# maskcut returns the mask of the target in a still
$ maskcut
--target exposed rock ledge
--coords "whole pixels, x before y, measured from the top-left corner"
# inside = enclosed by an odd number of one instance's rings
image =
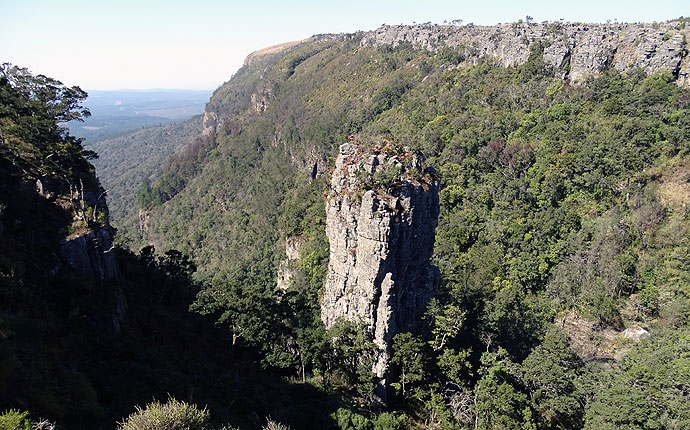
[[[446,46],[459,48],[470,63],[475,63],[480,57],[491,56],[505,67],[521,64],[527,61],[534,45],[540,44],[544,47],[543,57],[545,62],[557,69],[562,77],[576,82],[610,67],[623,71],[631,67],[640,67],[648,73],[665,70],[674,75],[681,86],[690,86],[690,61],[687,54],[687,41],[690,35],[690,28],[686,28],[678,22],[669,22],[650,24],[580,24],[560,23],[525,23],[499,24],[494,26],[414,25],[384,25],[378,29],[365,34],[361,42],[362,46],[395,46],[408,42],[414,47],[437,51]]]
[[[380,351],[373,369],[382,387],[386,385],[392,338],[397,333],[415,330],[428,302],[435,294],[439,273],[438,269],[430,264],[439,212],[438,184],[431,177],[426,183],[410,178],[404,179],[391,191],[363,191],[362,171],[372,174],[379,170],[394,167],[414,167],[420,172],[419,160],[411,154],[396,155],[364,154],[355,144],[345,144],[340,147],[326,207],[326,231],[330,244],[330,260],[321,309],[322,322],[329,328],[340,318],[363,322]],[[412,166],[402,166],[401,159],[411,160]]]

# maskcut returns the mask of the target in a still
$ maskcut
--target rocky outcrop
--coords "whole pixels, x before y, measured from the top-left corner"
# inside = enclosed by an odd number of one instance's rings
[[[321,307],[322,322],[329,328],[339,319],[363,322],[380,351],[374,365],[374,371],[383,387],[386,383],[389,360],[389,352],[393,336],[398,333],[415,330],[429,300],[434,296],[439,276],[439,270],[430,264],[439,210],[438,185],[429,173],[415,178],[405,172],[423,172],[419,158],[409,153],[398,154],[364,153],[356,144],[348,143],[340,147],[326,207],[326,231],[330,244],[330,259]],[[368,190],[362,178],[376,178],[378,173],[389,178],[389,182],[375,184]],[[391,172],[396,175],[391,183]]]
[[[480,57],[492,57],[505,67],[525,63],[535,48],[543,52],[544,61],[555,68],[560,76],[574,82],[580,81],[609,67],[622,71],[632,67],[640,67],[648,73],[664,70],[674,75],[679,85],[690,86],[690,61],[687,57],[687,41],[690,31],[678,22],[668,22],[656,24],[583,24],[559,23],[516,23],[491,26],[419,25],[414,26],[404,25],[391,26],[385,25],[374,31],[365,34],[361,42],[361,46],[397,46],[403,43],[410,43],[413,47],[437,51],[446,46],[458,48],[469,63],[476,63]]]
[[[151,219],[152,217],[150,209],[139,209],[138,215],[139,221],[139,231],[142,233],[148,233],[151,225]]]
[[[213,136],[216,134],[219,121],[216,113],[212,111],[205,111],[203,116],[202,129],[203,129],[202,134],[204,136]]]
[[[259,89],[251,95],[251,103],[252,107],[255,112],[260,113],[264,112],[269,106],[271,102],[274,98],[273,93],[271,88],[266,87]]]
[[[639,342],[644,339],[648,338],[650,335],[649,331],[639,326],[634,326],[636,327],[632,327],[626,328],[623,332],[623,338],[630,339],[634,342]]]
[[[63,259],[70,269],[76,272],[97,284],[106,281],[110,281],[119,279],[119,271],[116,258],[114,254],[113,239],[114,239],[112,231],[109,227],[106,227],[93,230],[84,235],[69,239],[62,240],[60,244],[60,254]]]
[[[94,295],[101,304],[94,311],[91,317],[98,325],[117,334],[121,333],[121,324],[125,319],[128,305],[121,283],[121,276],[114,241],[115,229],[109,225],[109,212],[105,199],[105,192],[101,187],[86,189],[81,181],[77,190],[70,189],[71,205],[74,209],[72,215],[71,234],[59,241],[55,254],[56,264],[49,274],[54,277],[60,271],[72,272],[86,281],[83,285],[90,286]],[[37,183],[37,190],[42,197],[47,198],[51,191],[45,189],[47,181],[43,181],[41,190]],[[87,216],[88,208],[94,215]]]
[[[121,284],[121,277],[114,242],[114,230],[107,224],[100,226],[92,226],[88,232],[75,237],[69,237],[60,241],[58,251],[59,259],[51,276],[62,270],[69,271],[88,281],[83,285],[90,285],[93,292],[101,303],[91,316],[94,322],[105,329],[119,335],[121,331],[121,325],[127,315],[128,303]]]
[[[298,261],[301,248],[307,239],[303,236],[288,236],[285,240],[285,248],[286,258],[279,264],[277,276],[277,287],[282,290],[287,290],[290,286],[291,281],[294,275],[294,262]]]

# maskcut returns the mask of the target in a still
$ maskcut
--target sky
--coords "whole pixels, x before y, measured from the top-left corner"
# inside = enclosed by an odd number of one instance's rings
[[[177,89],[214,89],[231,78],[249,53],[267,46],[308,37],[314,34],[350,32],[375,29],[382,24],[407,24],[462,19],[465,24],[489,25],[516,21],[529,15],[536,21],[553,21],[604,22],[609,19],[621,22],[650,22],[690,16],[690,1],[686,0],[581,0],[574,2],[548,0],[540,1],[498,0],[487,1],[443,0],[410,1],[406,0],[293,1],[173,0],[111,0],[0,0],[0,62],[9,62],[57,79],[68,85],[77,85],[87,90],[140,89],[162,88]]]

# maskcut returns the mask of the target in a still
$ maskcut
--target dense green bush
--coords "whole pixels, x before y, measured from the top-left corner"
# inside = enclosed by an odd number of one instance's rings
[[[138,406],[136,412],[132,414],[121,423],[119,424],[118,429],[123,430],[169,430],[173,429],[186,430],[209,430],[209,413],[207,409],[198,409],[197,406],[170,398],[166,403],[154,402],[148,404],[143,410]]]
[[[29,413],[11,409],[0,414],[0,430],[34,430],[35,427],[33,423],[29,418]]]

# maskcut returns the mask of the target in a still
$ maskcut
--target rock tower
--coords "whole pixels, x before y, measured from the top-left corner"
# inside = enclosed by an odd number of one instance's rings
[[[397,153],[382,151],[363,152],[356,144],[348,143],[341,146],[332,178],[331,189],[326,206],[326,231],[330,244],[330,260],[321,309],[322,322],[329,328],[339,319],[363,322],[379,351],[373,369],[382,388],[386,386],[392,339],[396,333],[416,330],[428,302],[435,294],[439,276],[439,270],[429,262],[432,253],[439,212],[438,184],[432,172],[423,170],[419,157],[409,152]],[[377,178],[376,172],[388,178],[387,184],[366,184],[364,178]]]

